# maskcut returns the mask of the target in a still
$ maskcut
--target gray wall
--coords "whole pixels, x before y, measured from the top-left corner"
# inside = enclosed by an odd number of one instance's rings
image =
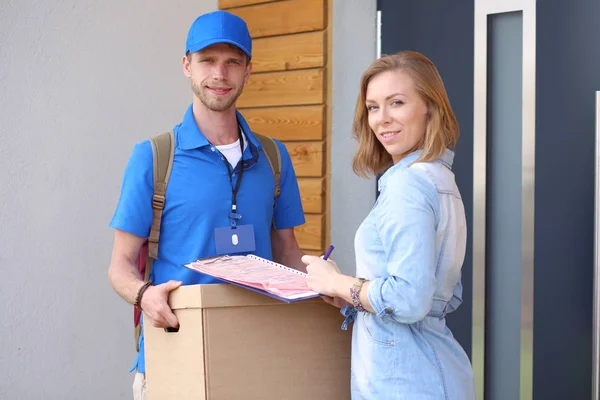
[[[134,143],[171,127],[179,121],[191,99],[189,88],[180,66],[188,27],[197,15],[217,8],[217,0],[179,0],[176,5],[157,0],[143,1],[91,0],[47,1],[21,0],[0,3],[0,171],[0,244],[0,399],[131,399],[131,378],[127,372],[133,360],[132,310],[115,295],[106,280],[113,233],[108,224],[117,201],[123,169]]]
[[[376,0],[334,0],[333,13],[333,43],[332,114],[331,171],[331,242],[336,248],[332,256],[343,272],[353,274],[355,270],[354,235],[358,227],[375,202],[375,179],[369,180],[357,177],[352,170],[352,158],[356,149],[356,142],[352,137],[352,123],[361,75],[371,62],[375,60],[377,51]]]
[[[181,73],[180,61],[188,26],[198,14],[217,8],[217,0],[182,0],[174,7],[163,1],[45,1],[24,0],[0,3],[0,171],[0,240],[3,245],[0,261],[0,399],[131,399],[131,377],[127,372],[133,360],[132,311],[111,289],[106,274],[112,243],[112,230],[107,227],[118,198],[123,170],[134,143],[172,127],[182,116],[191,99],[187,81]],[[335,0],[333,43],[333,135],[331,161],[332,241],[336,246],[334,257],[348,274],[354,271],[353,234],[375,199],[375,182],[354,177],[350,162],[356,146],[351,136],[351,125],[360,74],[375,57],[376,0]]]

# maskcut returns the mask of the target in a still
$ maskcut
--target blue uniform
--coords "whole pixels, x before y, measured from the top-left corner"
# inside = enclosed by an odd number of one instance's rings
[[[182,281],[184,285],[215,283],[213,278],[191,270],[182,265],[198,259],[217,255],[214,228],[229,226],[232,200],[232,184],[225,159],[200,131],[196,123],[190,105],[181,123],[174,128],[176,144],[174,160],[166,195],[166,200],[162,219],[158,258],[153,265],[151,279],[156,285],[172,280]],[[256,244],[255,255],[272,260],[270,235],[273,220],[277,229],[292,228],[305,222],[296,178],[290,157],[284,145],[277,141],[281,154],[282,168],[280,182],[281,192],[278,198],[274,199],[275,184],[272,170],[259,142],[252,133],[243,117],[237,113],[238,122],[249,142],[243,154],[244,169],[237,197],[237,209],[242,218],[239,225],[253,224]],[[153,169],[151,144],[148,140],[135,145],[125,171],[119,203],[109,226],[141,237],[148,237],[152,221]],[[141,373],[145,372],[143,335],[140,339],[140,350],[135,366]],[[232,174],[233,185],[237,182],[241,165],[239,162]]]

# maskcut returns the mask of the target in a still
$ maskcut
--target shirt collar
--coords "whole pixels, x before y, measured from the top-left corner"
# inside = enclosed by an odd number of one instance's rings
[[[206,138],[199,129],[194,118],[192,105],[190,105],[185,113],[182,122],[177,126],[178,134],[178,147],[184,150],[189,150],[206,146],[210,144]]]
[[[193,105],[190,105],[185,113],[182,121],[176,128],[178,132],[178,147],[184,150],[190,150],[210,145],[210,143],[197,126],[193,113]],[[236,109],[236,115],[238,122],[246,137],[256,148],[260,149],[261,147],[260,143],[252,133],[246,121],[240,113]]]
[[[424,150],[420,149],[411,153],[406,156],[396,164],[391,167],[382,175],[378,181],[378,191],[381,192],[384,188],[389,178],[392,174],[391,172],[397,170],[406,168],[416,161],[422,154]],[[445,165],[447,168],[452,169],[452,166],[454,157],[454,153],[451,149],[446,148],[441,156],[437,160],[433,161]]]

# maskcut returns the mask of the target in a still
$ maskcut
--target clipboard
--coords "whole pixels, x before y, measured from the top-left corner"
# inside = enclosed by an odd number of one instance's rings
[[[322,295],[311,290],[306,284],[306,274],[302,272],[255,255],[235,256],[224,255],[199,260],[185,265],[185,267],[215,278],[225,283],[229,283],[276,299],[286,303],[292,303],[321,296]]]

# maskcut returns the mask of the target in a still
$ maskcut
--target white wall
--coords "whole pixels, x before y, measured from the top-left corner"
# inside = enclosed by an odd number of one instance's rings
[[[118,198],[123,168],[135,142],[170,128],[179,121],[191,99],[188,83],[181,72],[180,59],[183,54],[187,29],[195,17],[217,8],[217,0],[140,1],[92,0],[4,0],[0,5],[0,260],[0,399],[131,399],[131,377],[127,372],[133,360],[132,311],[112,290],[106,277],[114,232],[107,227]]]
[[[356,176],[352,170],[352,159],[358,143],[352,138],[352,124],[361,75],[371,62],[375,60],[377,51],[376,0],[334,0],[333,11],[333,37],[332,120],[331,173],[331,242],[336,248],[332,256],[344,273],[355,274],[354,235],[358,227],[374,204],[375,198],[375,179],[367,180]]]

